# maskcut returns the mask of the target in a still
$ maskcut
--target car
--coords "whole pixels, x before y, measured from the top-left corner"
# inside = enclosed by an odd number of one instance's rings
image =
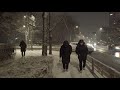
[[[108,49],[111,50],[112,54],[115,54],[116,52],[120,52],[120,45],[118,43],[116,46],[115,44],[112,48]]]
[[[70,44],[72,47],[72,51],[76,52],[75,51],[76,47],[78,43],[79,42],[71,42]]]
[[[88,49],[88,54],[92,54],[90,53],[94,52],[94,47],[87,45]]]
[[[88,50],[88,54],[92,54],[90,53],[94,52],[94,47],[92,45],[88,44],[87,43]],[[76,47],[78,43],[79,42],[71,42],[70,44],[72,47],[72,51],[75,52]]]

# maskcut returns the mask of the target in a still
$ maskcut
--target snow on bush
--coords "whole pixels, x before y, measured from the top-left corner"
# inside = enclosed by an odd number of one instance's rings
[[[5,64],[1,65],[0,63],[0,78],[52,78],[52,74],[53,58],[51,56],[43,57],[45,56],[40,56],[34,57],[35,56],[31,56],[27,57],[24,57],[13,61],[12,59],[10,63],[10,60],[8,64]],[[8,60],[7,61],[8,63]]]

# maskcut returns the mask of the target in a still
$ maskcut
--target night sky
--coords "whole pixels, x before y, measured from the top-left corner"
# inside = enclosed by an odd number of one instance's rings
[[[109,13],[107,12],[67,12],[66,14],[70,15],[71,17],[72,15],[73,20],[74,20],[79,24],[81,32],[85,35],[86,35],[91,32],[95,32],[102,26],[108,26],[109,24]]]

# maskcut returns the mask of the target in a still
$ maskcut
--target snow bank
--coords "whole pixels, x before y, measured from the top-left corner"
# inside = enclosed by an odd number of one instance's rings
[[[20,58],[18,59],[10,62],[10,59],[9,62],[10,63],[5,64],[4,62],[3,66],[1,63],[0,68],[0,78],[52,78],[52,72],[53,60],[51,56],[43,57],[45,56],[28,56],[30,57],[26,57]]]

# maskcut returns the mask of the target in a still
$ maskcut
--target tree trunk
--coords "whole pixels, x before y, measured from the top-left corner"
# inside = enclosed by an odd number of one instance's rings
[[[42,54],[43,56],[47,56],[47,22],[45,21],[47,21],[46,17],[47,19],[46,12],[43,12],[43,40],[42,45],[43,43],[42,48]]]
[[[51,20],[50,11],[49,14],[49,53],[51,56],[52,52],[52,32],[50,28],[50,18]]]

